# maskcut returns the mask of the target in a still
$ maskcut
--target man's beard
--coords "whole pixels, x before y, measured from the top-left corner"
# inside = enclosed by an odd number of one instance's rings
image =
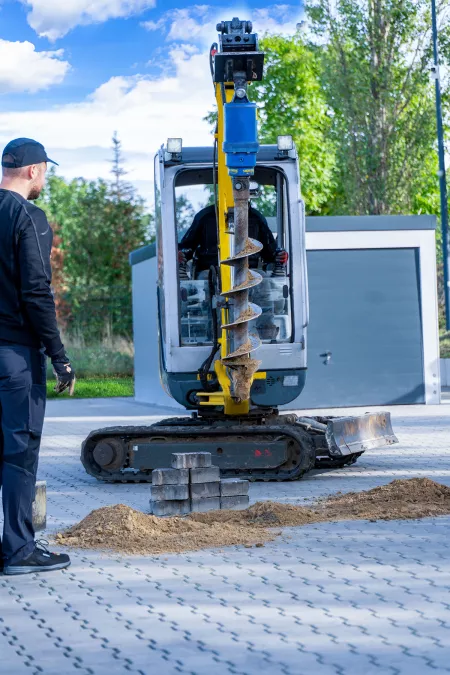
[[[38,188],[37,186],[34,186],[30,188],[30,191],[28,196],[28,200],[34,200],[38,199],[42,191],[42,188]]]

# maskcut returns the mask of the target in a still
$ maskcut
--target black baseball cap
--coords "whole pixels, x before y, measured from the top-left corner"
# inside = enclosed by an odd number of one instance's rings
[[[35,164],[39,164],[43,162],[49,162],[58,165],[56,162],[48,158],[46,151],[43,145],[34,140],[27,138],[18,138],[7,144],[3,151],[2,158],[2,167],[9,168],[19,168]]]

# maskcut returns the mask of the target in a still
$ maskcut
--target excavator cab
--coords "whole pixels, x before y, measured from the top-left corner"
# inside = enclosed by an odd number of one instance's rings
[[[290,149],[285,150],[276,145],[260,146],[255,169],[250,186],[250,208],[262,216],[269,227],[274,248],[286,251],[287,262],[281,266],[264,249],[250,258],[250,268],[262,277],[261,282],[249,289],[249,303],[260,308],[261,313],[249,322],[249,334],[259,338],[258,358],[261,362],[260,370],[266,374],[264,379],[255,379],[251,388],[251,405],[268,408],[290,403],[299,396],[305,384],[306,372],[306,331],[308,320],[308,300],[305,252],[305,223],[304,204],[300,197],[299,159],[292,143]],[[168,393],[188,409],[200,409],[202,400],[196,395],[203,387],[198,373],[213,349],[218,289],[211,286],[208,269],[201,269],[194,253],[186,264],[178,255],[182,240],[192,223],[192,208],[186,216],[187,205],[196,204],[196,211],[209,206],[214,212],[217,170],[213,148],[181,148],[181,152],[170,153],[170,139],[167,147],[161,148],[155,159],[155,177],[156,228],[158,255],[158,276],[157,289],[160,312],[159,348],[162,380]],[[227,212],[227,230],[233,244],[234,227],[233,210]],[[210,262],[214,262],[218,279],[220,252],[218,248]]]

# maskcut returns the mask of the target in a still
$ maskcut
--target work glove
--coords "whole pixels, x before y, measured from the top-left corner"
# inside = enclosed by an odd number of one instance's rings
[[[66,353],[63,350],[51,359],[53,368],[56,378],[56,384],[54,391],[58,394],[60,394],[67,390],[68,390],[70,396],[74,394],[76,380],[75,373],[72,367],[69,359]]]
[[[276,253],[275,262],[279,264],[286,265],[288,261],[289,257],[289,256],[286,250],[282,249],[277,249]]]

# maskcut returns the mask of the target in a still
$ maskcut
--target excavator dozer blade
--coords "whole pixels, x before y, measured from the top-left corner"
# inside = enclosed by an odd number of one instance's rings
[[[366,450],[387,445],[398,443],[398,439],[393,432],[390,413],[384,412],[370,413],[361,416],[336,418],[328,420],[326,434],[326,439],[329,451],[331,457],[337,458],[360,453]]]

